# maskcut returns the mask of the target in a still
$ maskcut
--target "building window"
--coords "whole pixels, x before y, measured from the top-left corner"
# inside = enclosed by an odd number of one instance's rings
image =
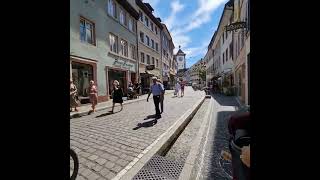
[[[137,60],[136,59],[136,49],[134,45],[130,44],[130,55],[131,53],[130,58]]]
[[[147,64],[150,64],[150,56],[149,55],[145,55],[147,56]]]
[[[139,10],[140,21],[143,22],[143,13]]]
[[[250,31],[250,1],[248,1],[247,4],[247,30]]]
[[[223,63],[224,65],[225,56],[223,52]]]
[[[133,24],[134,21],[130,16],[128,24],[129,28],[130,31],[134,32],[134,28],[133,26],[134,22]]]
[[[144,42],[144,33],[140,31],[140,40],[143,44]]]
[[[156,43],[156,51],[158,51],[158,43]]]
[[[226,63],[228,60],[228,49],[226,49]]]
[[[148,46],[150,46],[150,40],[148,36],[146,34],[146,41]]]
[[[86,42],[89,43],[93,45],[95,45],[95,40],[94,27],[94,23],[93,23],[86,19],[82,17],[80,19],[80,39],[82,42]]]
[[[146,15],[145,18],[145,24],[148,28],[149,26],[149,21]]]
[[[152,57],[152,65],[156,64],[155,63],[155,59],[156,58]]]
[[[154,31],[154,27],[152,22],[150,22],[151,26],[151,30]]]
[[[156,60],[156,67],[160,66],[159,65],[159,62],[157,58]]]
[[[122,39],[121,38],[120,45],[120,49],[121,55],[128,57],[128,45],[127,41],[126,41]]]
[[[108,14],[113,17],[116,18],[117,18],[116,8],[116,4],[115,4],[114,0],[108,0]]]
[[[115,53],[117,53],[118,41],[118,37],[110,33],[109,36],[110,50],[111,51]]]
[[[158,30],[156,26],[155,25],[155,30],[156,34],[158,34]]]
[[[233,42],[231,42],[229,46],[229,50],[230,58],[232,58],[233,61]]]
[[[121,24],[126,26],[127,24],[126,16],[126,12],[122,9],[120,7],[120,22]]]
[[[141,63],[145,63],[145,57],[143,52],[141,52]]]
[[[151,39],[151,46],[154,50],[154,41],[155,40]]]
[[[224,42],[224,31],[222,34],[222,45]]]

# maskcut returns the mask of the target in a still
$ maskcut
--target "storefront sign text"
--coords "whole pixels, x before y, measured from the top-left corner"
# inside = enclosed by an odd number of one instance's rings
[[[226,27],[226,31],[234,31],[234,30],[246,28],[246,22],[236,22],[231,24],[227,26]]]
[[[115,59],[114,63],[113,64],[114,67],[122,68],[123,69],[127,69],[129,70],[135,65],[131,64],[130,64],[126,61],[118,59]]]

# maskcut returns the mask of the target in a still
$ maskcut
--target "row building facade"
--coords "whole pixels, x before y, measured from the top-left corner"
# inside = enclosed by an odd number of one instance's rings
[[[174,46],[170,33],[165,27],[166,32],[162,32],[165,26],[160,19],[153,15],[154,10],[151,5],[140,0],[70,0],[70,77],[74,82],[77,87],[79,98],[82,103],[89,103],[89,97],[88,91],[90,79],[94,81],[98,89],[98,101],[101,102],[111,99],[111,94],[113,90],[112,82],[117,79],[126,94],[129,82],[138,82],[142,84],[143,89],[147,89],[150,85],[151,76],[156,76],[162,80],[164,76],[163,69],[164,64],[169,65],[169,69],[175,69],[175,62],[172,54]],[[162,34],[166,34],[169,42],[168,53],[162,56],[163,44],[161,37]],[[176,72],[172,71],[170,72],[176,77]]]

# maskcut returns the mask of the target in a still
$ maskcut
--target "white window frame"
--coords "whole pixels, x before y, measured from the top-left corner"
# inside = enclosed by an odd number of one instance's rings
[[[111,33],[109,33],[109,42],[110,50],[111,52],[118,53],[118,37],[115,35]],[[115,48],[114,45],[113,43],[112,45],[111,38],[112,40],[111,36],[115,37],[114,42],[115,44]]]
[[[115,0],[108,0],[107,11],[108,14],[114,18],[117,18],[117,6],[115,2],[113,1]]]
[[[120,9],[119,16],[119,20],[120,24],[125,25],[123,26],[127,26],[127,22],[126,24],[127,18],[127,14],[125,10],[121,8]]]
[[[122,39],[120,41],[120,52],[122,56],[128,57],[128,42],[126,40]]]
[[[84,33],[84,37],[82,37],[81,32],[79,32],[80,34],[80,41],[83,42],[90,44],[95,46],[96,45],[95,38],[95,24],[87,19],[83,17],[80,17],[80,21],[79,28],[81,28],[81,23],[82,25],[81,21],[83,21],[84,25],[83,23]],[[87,30],[91,31],[90,32],[91,43],[90,41],[89,43],[88,37]],[[88,27],[91,27],[91,29],[88,29]]]

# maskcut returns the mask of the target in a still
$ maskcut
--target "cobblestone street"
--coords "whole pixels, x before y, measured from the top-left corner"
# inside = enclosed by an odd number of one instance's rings
[[[88,179],[112,179],[118,173],[152,143],[158,137],[163,133],[182,115],[198,101],[204,95],[204,91],[193,91],[191,87],[186,87],[185,96],[181,98],[177,96],[173,98],[173,94],[169,94],[165,96],[164,105],[164,111],[160,120],[156,121],[148,116],[155,114],[155,111],[152,97],[150,97],[149,102],[141,101],[125,105],[123,111],[119,111],[121,107],[115,107],[115,114],[108,114],[109,109],[103,110],[90,115],[70,120],[70,140],[71,148],[75,150],[79,158],[80,164],[77,180]]]

